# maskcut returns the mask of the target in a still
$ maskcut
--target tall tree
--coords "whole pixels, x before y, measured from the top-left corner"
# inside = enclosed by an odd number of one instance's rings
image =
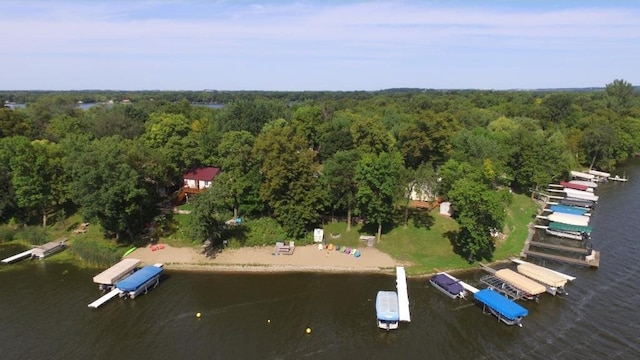
[[[392,221],[395,201],[399,193],[400,186],[399,183],[400,173],[402,166],[402,159],[398,153],[390,153],[382,152],[378,155],[369,153],[364,155],[358,164],[356,172],[356,180],[358,181],[357,202],[358,213],[364,216],[367,222],[373,224],[377,224],[377,243],[381,238],[383,223]]]
[[[628,115],[633,104],[634,97],[632,84],[621,79],[616,79],[611,83],[607,84],[605,88],[607,107],[619,115],[622,116]]]
[[[68,170],[72,178],[70,185],[73,201],[80,206],[84,218],[99,222],[106,236],[120,239],[122,234],[127,234],[131,240],[134,235],[142,231],[146,222],[151,218],[156,208],[153,193],[149,188],[149,183],[140,168],[138,163],[130,159],[132,142],[118,137],[107,137],[87,143],[77,148],[78,152],[72,154],[74,161],[69,161]]]
[[[11,160],[11,164],[13,177],[12,182],[17,204],[25,214],[32,214],[37,213],[41,216],[43,228],[47,226],[48,215],[54,211],[60,205],[64,203],[67,197],[66,192],[67,178],[64,169],[64,158],[61,146],[57,144],[43,140],[33,142]]]
[[[501,202],[497,192],[491,190],[485,185],[471,179],[464,178],[455,182],[448,196],[454,210],[454,217],[460,226],[460,230],[456,238],[455,243],[458,250],[470,262],[484,259],[491,260],[495,245],[491,232],[501,231],[505,217],[504,206]]]
[[[288,125],[283,127],[274,127],[269,131],[261,133],[256,139],[254,150],[256,156],[261,162],[260,170],[263,176],[260,192],[261,197],[272,210],[275,217],[291,237],[300,238],[313,226],[319,222],[319,211],[324,208],[326,196],[318,180],[319,169],[315,159],[315,152],[308,148],[306,140],[294,131],[293,127]]]
[[[327,185],[331,202],[332,209],[337,210],[337,209],[346,210],[347,216],[347,231],[351,231],[352,216],[355,205],[356,195],[358,188],[356,178],[356,169],[360,156],[358,152],[351,150],[349,151],[339,151],[324,163],[323,176]]]
[[[228,204],[233,210],[234,219],[239,216],[239,210],[243,207],[246,211],[255,212],[261,210],[261,201],[258,201],[258,194],[260,181],[256,181],[259,177],[259,173],[257,167],[257,161],[253,158],[252,150],[255,140],[253,135],[247,131],[232,131],[224,134],[218,148],[218,158],[217,163],[222,169],[221,174],[217,176],[215,182],[223,185],[227,190],[227,200]]]

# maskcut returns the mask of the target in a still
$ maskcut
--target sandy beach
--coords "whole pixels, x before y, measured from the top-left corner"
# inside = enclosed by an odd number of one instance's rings
[[[296,246],[292,255],[273,255],[274,247],[260,247],[233,249],[225,249],[212,258],[206,256],[196,249],[188,247],[172,247],[165,244],[154,250],[150,247],[138,248],[126,257],[140,259],[143,264],[163,263],[166,269],[196,271],[232,271],[236,272],[261,271],[293,272],[297,271],[316,272],[390,272],[395,271],[395,266],[404,266],[409,265],[395,260],[388,255],[372,247],[358,248],[362,256],[356,257],[332,250],[319,250],[317,245]]]

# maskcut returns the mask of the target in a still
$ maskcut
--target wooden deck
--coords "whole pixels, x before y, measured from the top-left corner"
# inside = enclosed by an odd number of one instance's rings
[[[553,260],[570,264],[597,268],[599,267],[600,253],[601,252],[593,250],[593,255],[594,255],[592,260],[584,259],[577,259],[558,255],[550,254],[528,250],[523,251],[525,259],[527,256],[534,257],[544,259]]]
[[[530,241],[529,244],[530,246],[534,246],[542,248],[550,249],[555,250],[559,250],[568,252],[572,252],[585,255],[588,255],[590,251],[589,249],[578,247],[572,247],[540,242]]]

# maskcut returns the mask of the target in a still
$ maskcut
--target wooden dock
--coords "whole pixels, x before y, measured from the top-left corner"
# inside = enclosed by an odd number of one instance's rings
[[[599,267],[600,252],[592,249],[590,256],[587,249],[575,248],[552,244],[543,243],[532,241],[535,230],[535,226],[530,226],[528,236],[526,240],[522,251],[520,255],[521,258],[533,257],[538,258],[552,260],[569,264],[597,268]],[[584,259],[578,259],[566,256],[559,255],[530,250],[530,246],[536,246],[549,249],[560,250],[575,252],[578,250],[586,255]]]
[[[585,248],[577,247],[572,247],[540,242],[530,241],[529,244],[530,246],[534,246],[548,249],[564,251],[568,252],[572,252],[584,255],[588,255],[590,252],[590,250]]]
[[[533,251],[527,249],[523,250],[524,258],[529,256],[543,259],[554,260],[560,262],[576,265],[598,268],[599,264],[600,255],[599,251],[593,250],[592,253],[592,258],[588,259],[577,259],[559,255],[549,254],[541,252]]]

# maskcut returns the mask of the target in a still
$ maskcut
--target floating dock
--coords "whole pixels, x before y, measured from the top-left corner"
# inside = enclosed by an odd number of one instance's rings
[[[4,259],[1,261],[4,263],[12,263],[12,262],[20,260],[27,257],[31,257],[32,255],[33,249],[31,249],[12,256]]]
[[[410,322],[410,315],[408,293],[406,279],[406,275],[404,267],[396,267],[396,284],[398,296],[399,312],[399,321]]]
[[[88,305],[88,307],[93,308],[97,308],[113,298],[122,294],[122,291],[116,288],[115,288],[98,299]]]
[[[66,247],[65,243],[68,239],[66,237],[35,247],[32,251],[32,258],[42,259],[48,256],[64,250]]]

